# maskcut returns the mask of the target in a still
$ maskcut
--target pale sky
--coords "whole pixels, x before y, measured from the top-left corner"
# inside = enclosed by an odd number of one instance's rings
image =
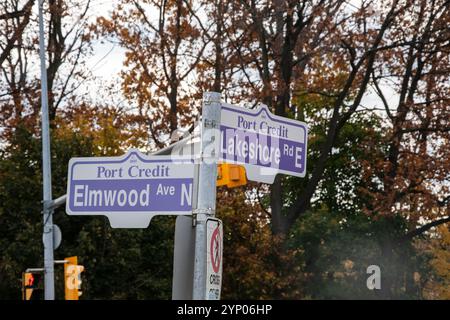
[[[118,45],[110,43],[106,40],[96,40],[93,45],[94,53],[88,60],[86,65],[91,71],[96,81],[89,81],[80,89],[85,94],[89,95],[94,102],[103,102],[100,100],[105,98],[98,94],[103,91],[105,96],[104,87],[114,85],[119,91],[119,85],[121,81],[119,73],[122,69],[125,56],[125,50]],[[106,1],[94,2],[91,6],[90,12],[92,12],[92,22],[98,16],[104,16],[108,17],[114,6],[114,1]],[[369,89],[366,93],[360,105],[367,108],[383,108],[382,102],[373,89]],[[384,93],[390,105],[395,106],[398,96],[388,83],[380,83],[380,86]],[[357,5],[359,0],[350,1]]]

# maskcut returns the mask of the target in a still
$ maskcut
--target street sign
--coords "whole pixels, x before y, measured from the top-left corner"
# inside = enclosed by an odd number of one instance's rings
[[[189,216],[178,216],[176,219],[175,229],[174,246],[173,274],[172,293],[172,300],[192,300],[193,286],[193,277],[195,250],[195,229],[193,226],[193,219]]]
[[[62,239],[62,233],[60,228],[55,224],[53,224],[53,238],[54,250],[55,250],[60,246]]]
[[[306,171],[306,163],[308,128],[306,124],[302,122],[278,116],[272,114],[266,105],[261,105],[255,110],[222,103],[221,110],[221,123],[220,127],[221,139],[220,157],[223,162],[240,164],[244,165],[249,180],[273,184],[275,176],[280,173],[304,178]]]
[[[62,233],[60,228],[55,224],[53,224],[53,229],[52,227],[53,233],[53,242],[54,250],[55,250],[60,246],[62,239]],[[43,242],[44,244],[44,239],[45,237],[43,234]]]
[[[167,215],[192,214],[194,166],[192,160],[170,156],[148,156],[141,153],[137,150],[131,150],[122,156],[114,157],[72,158],[69,163],[67,191],[66,212],[70,215],[103,215],[107,216],[113,228],[144,228],[148,226],[152,217],[156,215]]]
[[[221,220],[214,218],[208,218],[206,223],[207,235],[207,240],[206,251],[207,256],[206,292],[206,300],[220,300],[222,277],[222,264],[223,242],[223,229]]]

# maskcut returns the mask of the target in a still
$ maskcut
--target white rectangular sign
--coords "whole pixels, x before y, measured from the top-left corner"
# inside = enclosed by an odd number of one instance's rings
[[[306,171],[306,164],[308,129],[306,123],[274,115],[270,111],[265,104],[254,110],[228,104],[222,102],[221,113],[221,126],[220,157],[223,162],[241,164],[245,166],[248,180],[269,183],[273,183],[275,176],[280,173],[304,178]]]
[[[222,267],[223,245],[223,229],[221,220],[209,217],[206,223],[207,239],[207,248],[206,252],[207,256],[206,293],[206,300],[220,300],[222,280]]]
[[[104,215],[108,217],[112,227],[127,228],[142,228],[147,227],[153,215],[192,214],[194,166],[192,160],[178,159],[171,156],[148,156],[141,153],[137,150],[131,150],[122,156],[118,157],[106,157],[72,158],[69,163],[67,193],[66,212],[70,215]]]

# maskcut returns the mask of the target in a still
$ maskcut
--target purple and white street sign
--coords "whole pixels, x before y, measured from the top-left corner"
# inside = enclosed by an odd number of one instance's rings
[[[221,120],[220,160],[227,163],[234,163],[244,165],[249,180],[273,184],[276,174],[282,174],[304,177],[306,172],[306,164],[308,129],[306,123],[274,115],[270,111],[265,105],[261,105],[255,110],[222,103],[221,112]]]
[[[113,228],[144,228],[148,226],[152,217],[156,215],[183,215],[192,213],[193,186],[194,174],[194,164],[191,159],[176,158],[172,156],[148,156],[141,153],[137,150],[131,150],[122,156],[118,157],[104,157],[72,158],[69,163],[67,191],[66,212],[70,215],[104,215],[108,217]]]

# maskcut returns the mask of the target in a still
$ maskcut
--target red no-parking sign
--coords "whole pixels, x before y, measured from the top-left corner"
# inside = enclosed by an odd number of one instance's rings
[[[222,222],[218,219],[213,218],[208,219],[206,224],[207,230],[207,266],[206,289],[206,298],[209,300],[219,300],[220,298],[222,278],[222,263],[223,241],[223,233]]]

